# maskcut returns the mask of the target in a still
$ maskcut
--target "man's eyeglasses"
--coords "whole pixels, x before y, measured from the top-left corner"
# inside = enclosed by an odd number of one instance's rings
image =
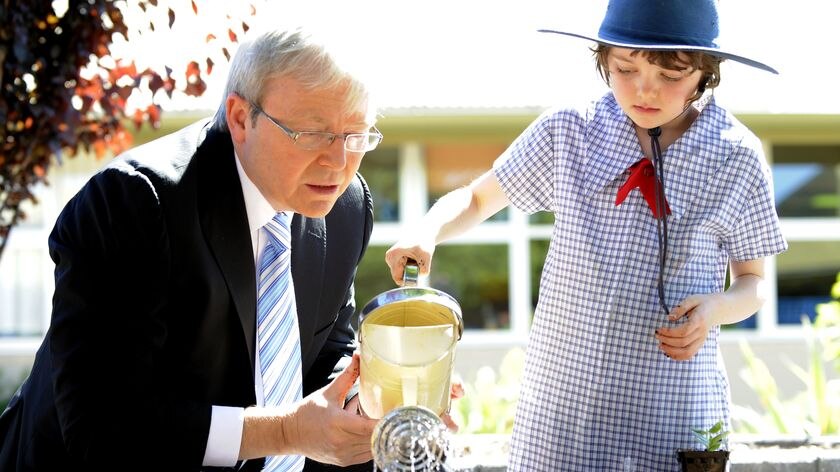
[[[306,131],[295,131],[282,124],[276,119],[268,114],[258,105],[251,101],[250,105],[277,127],[289,136],[296,145],[305,150],[322,150],[328,148],[338,138],[342,139],[344,143],[344,150],[352,152],[366,152],[375,149],[382,140],[383,136],[379,131],[374,128],[373,132],[359,133],[350,133],[338,134],[326,132]]]

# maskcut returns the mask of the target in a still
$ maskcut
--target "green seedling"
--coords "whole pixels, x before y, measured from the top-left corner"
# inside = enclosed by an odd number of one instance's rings
[[[706,451],[716,451],[720,449],[724,441],[730,432],[723,429],[723,421],[719,421],[708,429],[691,429],[695,437],[703,446]]]

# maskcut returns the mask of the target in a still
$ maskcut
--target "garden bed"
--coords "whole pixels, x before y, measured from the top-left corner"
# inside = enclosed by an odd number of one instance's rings
[[[840,472],[840,435],[813,439],[785,437],[773,437],[732,435],[730,442],[730,472],[769,472],[773,471],[798,472]],[[453,440],[454,455],[449,463],[456,472],[506,472],[506,462],[509,449],[509,435],[498,435],[454,435]]]

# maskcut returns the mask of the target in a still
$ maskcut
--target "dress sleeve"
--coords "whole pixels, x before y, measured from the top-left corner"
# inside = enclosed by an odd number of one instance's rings
[[[529,214],[539,211],[554,211],[554,176],[555,172],[554,147],[554,138],[552,134],[551,115],[544,114],[532,123],[494,163],[493,168],[495,175],[508,198],[515,207]]]
[[[775,207],[771,178],[768,170],[766,170],[740,212],[738,220],[731,231],[725,235],[722,243],[732,260],[743,261],[757,259],[778,254],[785,251],[788,247],[781,231],[779,220]]]

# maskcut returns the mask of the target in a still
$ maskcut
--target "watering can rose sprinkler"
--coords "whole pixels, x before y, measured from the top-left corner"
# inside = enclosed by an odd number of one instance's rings
[[[373,433],[372,446],[375,467],[384,472],[448,470],[444,464],[449,447],[448,432],[439,416],[449,410],[451,398],[450,393],[455,347],[463,332],[461,308],[454,298],[442,291],[417,285],[419,270],[416,262],[409,260],[404,272],[403,286],[382,293],[372,299],[361,311],[359,326],[360,364],[360,379],[359,398],[361,407],[367,416],[380,420]]]

